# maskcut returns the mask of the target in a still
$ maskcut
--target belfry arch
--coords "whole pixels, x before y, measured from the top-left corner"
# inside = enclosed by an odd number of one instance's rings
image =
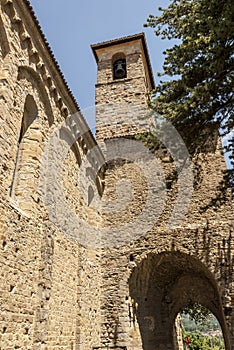
[[[165,252],[158,254],[150,254],[139,264],[134,268],[129,279],[129,292],[133,303],[134,317],[139,326],[141,340],[143,350],[175,350],[174,340],[175,336],[174,331],[175,320],[178,313],[186,307],[195,303],[198,303],[204,306],[214,314],[220,324],[225,342],[225,350],[231,349],[227,327],[223,311],[221,297],[221,292],[217,283],[213,275],[205,265],[198,259],[185,253],[175,252]]]

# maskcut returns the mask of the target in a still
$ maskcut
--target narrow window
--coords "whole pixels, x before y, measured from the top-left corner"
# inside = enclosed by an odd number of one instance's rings
[[[10,193],[10,196],[15,196],[16,192],[16,187],[18,187],[20,183],[23,183],[22,179],[25,177],[26,170],[25,169],[29,166],[28,163],[30,157],[29,152],[32,147],[31,142],[29,138],[25,142],[25,136],[30,127],[37,117],[38,115],[38,109],[34,99],[32,95],[27,95],[25,102],[24,109],[19,136],[16,157],[15,165]],[[26,149],[28,155],[24,155]]]
[[[33,97],[30,95],[29,94],[26,98],[24,109],[24,114],[22,120],[21,128],[19,138],[18,143],[20,146],[22,139],[30,125],[31,125],[36,118],[38,114],[38,109]]]

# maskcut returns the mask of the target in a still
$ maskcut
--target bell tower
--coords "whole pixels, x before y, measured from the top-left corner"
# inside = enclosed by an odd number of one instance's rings
[[[97,140],[103,140],[114,137],[125,136],[129,136],[137,133],[143,131],[143,125],[146,121],[142,121],[142,110],[146,111],[146,93],[152,90],[155,86],[145,37],[144,33],[134,35],[96,44],[91,46],[96,60],[98,69],[96,89],[96,134]]]

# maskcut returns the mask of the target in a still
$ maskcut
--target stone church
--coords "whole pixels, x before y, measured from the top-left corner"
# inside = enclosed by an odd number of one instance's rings
[[[157,122],[147,107],[146,94],[154,88],[154,81],[144,33],[91,45],[97,65],[96,104],[96,138],[91,132],[69,88],[37,20],[28,0],[0,0],[0,242],[0,350],[23,349],[58,349],[89,350],[100,349],[133,350],[183,350],[178,316],[185,307],[198,303],[209,309],[219,321],[223,334],[226,350],[234,350],[234,283],[233,198],[226,171],[218,130],[203,130],[200,140],[193,140],[193,153],[173,127],[165,122]],[[143,136],[154,134],[158,139],[158,146],[153,148]]]

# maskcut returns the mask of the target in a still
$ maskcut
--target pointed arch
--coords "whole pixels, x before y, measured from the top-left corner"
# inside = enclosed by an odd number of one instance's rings
[[[18,69],[18,80],[26,79],[29,83],[30,82],[34,89],[35,88],[38,92],[39,96],[44,106],[45,112],[46,113],[49,125],[50,127],[54,122],[54,118],[50,101],[46,90],[43,82],[40,76],[33,68],[26,66],[20,66]]]

